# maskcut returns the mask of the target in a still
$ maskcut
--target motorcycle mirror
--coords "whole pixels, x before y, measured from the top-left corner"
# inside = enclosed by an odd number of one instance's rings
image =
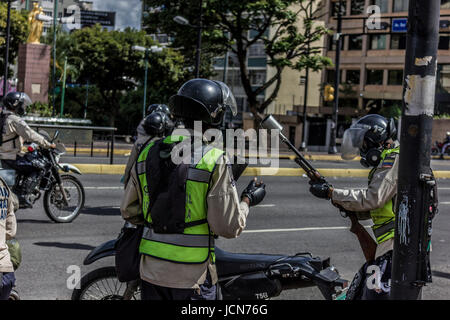
[[[268,115],[263,119],[261,123],[261,127],[265,129],[272,130],[270,129],[276,130],[280,130],[280,133],[283,129],[283,127],[272,115]]]
[[[59,130],[56,130],[54,134],[52,142],[53,140],[54,142],[59,135]]]

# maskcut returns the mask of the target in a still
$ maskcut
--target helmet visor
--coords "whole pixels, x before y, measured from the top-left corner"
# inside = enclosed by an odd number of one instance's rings
[[[360,152],[360,148],[362,148],[364,140],[364,137],[369,128],[366,127],[352,126],[344,132],[343,141],[341,147],[341,155],[342,159],[347,160],[351,160],[357,157]]]
[[[233,94],[229,88],[225,83],[219,81],[215,81],[221,88],[223,99],[223,109],[227,108],[226,107],[230,108],[231,111],[234,117],[237,115],[237,104],[235,98]]]
[[[32,101],[30,97],[25,93],[21,93],[21,97],[20,100],[23,101],[23,107],[25,108],[31,105],[32,103]]]

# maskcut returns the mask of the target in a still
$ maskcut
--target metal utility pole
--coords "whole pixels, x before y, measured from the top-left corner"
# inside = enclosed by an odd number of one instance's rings
[[[302,142],[301,145],[300,150],[305,151],[306,151],[306,134],[307,112],[307,108],[308,92],[309,72],[309,68],[307,67],[305,71],[304,95],[303,114]],[[309,4],[309,18],[312,19],[312,8],[313,4],[312,0]],[[309,58],[310,50],[310,45],[308,42],[307,48],[307,52]]]
[[[89,80],[87,80],[86,85],[86,92],[85,101],[84,114],[83,118],[86,119],[87,117],[87,112],[89,96]]]
[[[201,53],[202,38],[203,20],[203,0],[200,0],[200,8],[199,21],[197,39],[196,57],[195,70],[195,74],[196,78],[200,78],[200,73]]]
[[[304,95],[303,117],[302,143],[301,144],[300,150],[305,151],[306,151],[306,136],[307,108],[307,102],[308,90],[309,72],[309,68],[306,68],[305,73]]]
[[[15,1],[17,0],[7,0],[7,18],[6,43],[5,58],[4,62],[5,64],[4,69],[3,90],[3,96],[6,96],[7,92],[7,84],[9,64],[9,58],[10,38],[10,28],[11,20],[10,22],[11,8],[11,2]]]
[[[333,121],[330,133],[330,143],[328,153],[331,154],[337,154],[336,143],[336,137],[338,121],[338,114],[339,96],[340,74],[340,58],[341,44],[342,38],[341,40],[342,28],[342,0],[338,2],[339,4],[337,16],[337,31],[335,35],[336,46],[335,63],[335,95],[333,115]]]
[[[143,102],[143,106],[142,110],[143,118],[144,119],[146,115],[147,94],[148,73],[148,66],[149,54],[149,50],[147,47],[145,50],[145,56],[144,58],[145,62],[144,83],[144,91]]]
[[[53,106],[52,111],[52,116],[54,117],[56,113],[56,100],[55,96],[56,84],[56,28],[57,24],[58,8],[58,0],[54,1],[53,23],[53,56],[52,77],[52,102]]]
[[[433,194],[430,188],[433,184],[430,174],[430,154],[432,139],[432,126],[434,110],[438,44],[439,36],[440,0],[410,0],[404,74],[403,110],[401,124],[400,153],[396,210],[396,220],[393,257],[391,298],[396,300],[403,299],[411,300],[420,299],[422,287],[429,280],[427,272],[431,235],[431,223],[430,200]]]

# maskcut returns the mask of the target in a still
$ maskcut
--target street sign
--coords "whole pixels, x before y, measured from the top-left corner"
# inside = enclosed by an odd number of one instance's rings
[[[72,26],[69,23],[68,26],[70,29],[75,28],[75,29],[93,26],[93,25],[98,24],[104,27],[108,27],[114,30],[115,24],[115,20],[116,12],[98,11],[82,10],[74,6],[74,8],[68,8],[64,10],[64,17],[68,17],[75,14],[79,18],[75,20]]]
[[[98,11],[94,11],[80,10],[81,18],[81,26],[83,27],[92,26],[98,23],[99,24],[105,27],[110,27],[114,28],[115,24],[115,17],[116,13],[114,12]]]
[[[393,19],[392,22],[392,32],[407,32],[407,18],[400,18],[396,19]]]

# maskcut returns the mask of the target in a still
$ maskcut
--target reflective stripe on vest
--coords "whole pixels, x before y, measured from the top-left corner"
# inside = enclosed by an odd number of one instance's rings
[[[196,264],[206,262],[211,254],[212,262],[215,262],[214,245],[214,239],[207,222],[207,193],[209,189],[209,183],[214,169],[218,160],[224,153],[222,150],[210,147],[203,148],[204,155],[201,157],[199,162],[190,166],[187,173],[187,179],[185,183],[186,192],[185,215],[185,222],[188,226],[184,230],[183,234],[167,234],[155,233],[151,228],[145,227],[139,250],[142,254],[177,263]],[[136,166],[143,200],[142,207],[145,220],[150,224],[152,222],[149,210],[149,203],[150,199],[148,189],[145,164],[150,150],[154,145],[153,141],[143,148],[138,158]],[[183,141],[185,137],[179,136],[169,136],[162,142],[169,144]]]
[[[393,210],[393,203],[392,199],[381,208],[374,210],[370,211],[371,217],[374,224],[372,228],[378,244],[386,241],[394,237],[395,231],[395,214]],[[381,163],[390,153],[399,153],[399,148],[388,149],[383,151],[381,155]],[[374,168],[369,175],[369,180],[371,180],[374,173],[377,168]]]

